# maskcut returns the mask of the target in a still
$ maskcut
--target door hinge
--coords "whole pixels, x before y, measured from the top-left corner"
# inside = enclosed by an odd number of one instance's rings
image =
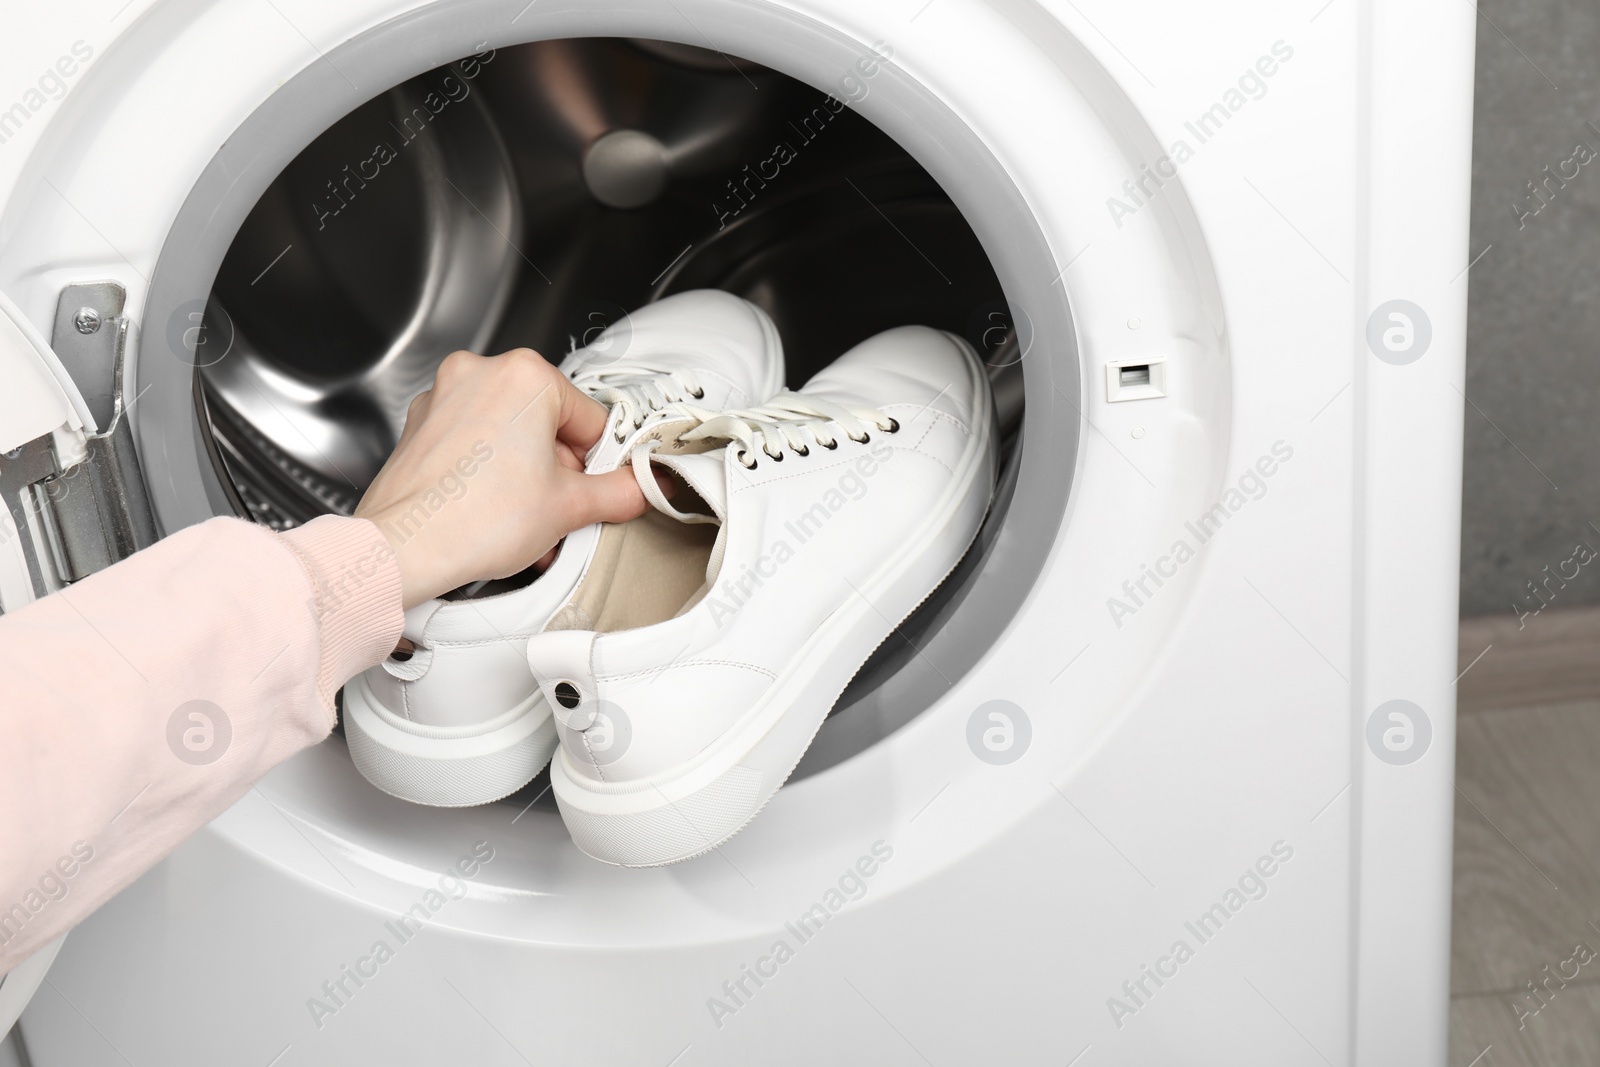
[[[19,536],[34,594],[37,598],[100,570],[157,541],[158,533],[125,408],[127,320],[122,314],[125,292],[116,282],[67,286],[59,301],[52,346],[100,426],[100,431],[86,436],[83,458],[65,465],[50,433],[0,456],[0,490]]]

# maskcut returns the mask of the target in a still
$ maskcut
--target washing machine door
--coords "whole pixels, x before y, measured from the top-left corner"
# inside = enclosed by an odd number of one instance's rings
[[[40,335],[5,296],[0,293],[0,381],[7,383],[0,393],[0,492],[7,506],[0,508],[0,611],[12,611],[59,583],[54,561],[40,554],[39,527],[41,484],[59,476],[63,458],[69,467],[81,463],[85,455],[86,429],[93,433],[93,421],[61,364]],[[9,1031],[40,984],[65,938],[49,943],[0,979],[0,1036]]]
[[[54,346],[4,293],[0,297],[0,458],[0,613],[11,612],[156,541],[156,529],[126,421],[122,387],[128,321],[122,316],[123,290],[112,282],[68,286],[60,295],[53,325]],[[41,983],[64,941],[64,936],[43,947],[0,978],[0,1036],[10,1030]],[[0,678],[0,699],[7,686]]]

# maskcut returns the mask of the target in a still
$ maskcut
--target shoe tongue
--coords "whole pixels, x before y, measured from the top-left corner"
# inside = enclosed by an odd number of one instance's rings
[[[710,451],[695,453],[655,453],[650,456],[650,461],[675,472],[689,487],[703,499],[720,521],[727,522],[728,481],[725,463],[726,449],[720,447]]]

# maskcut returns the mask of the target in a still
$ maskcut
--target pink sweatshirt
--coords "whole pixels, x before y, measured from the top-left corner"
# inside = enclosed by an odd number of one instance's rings
[[[392,551],[377,526],[364,519],[323,517],[282,536],[240,519],[218,518],[182,531],[90,578],[0,618],[0,975],[75,924],[167,855],[185,838],[227,808],[275,765],[327,736],[334,725],[333,695],[346,680],[387,656],[402,632],[402,584]]]

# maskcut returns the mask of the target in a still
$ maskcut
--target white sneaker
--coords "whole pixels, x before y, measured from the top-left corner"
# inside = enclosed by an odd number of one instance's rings
[[[611,864],[651,867],[697,856],[727,840],[757,814],[792,771],[843,689],[869,656],[954,568],[978,531],[992,494],[996,463],[991,395],[981,364],[969,345],[950,334],[915,326],[891,330],[861,344],[815,376],[800,393],[784,393],[751,410],[719,413],[693,407],[651,423],[632,445],[630,462],[656,509],[634,522],[602,528],[594,566],[545,631],[527,643],[528,662],[556,716],[561,747],[552,764],[552,785],[568,829],[580,850]],[[670,504],[654,481],[652,464],[675,474],[681,486]]]
[[[528,670],[522,642],[544,628],[588,570],[598,538],[597,526],[570,534],[550,569],[526,587],[483,599],[427,602],[407,611],[404,634],[417,649],[407,661],[392,658],[352,680],[344,689],[344,722],[352,760],[365,777],[383,791],[414,802],[438,806],[468,806],[494,801],[524,786],[547,764],[557,742],[549,711]],[[560,367],[580,389],[611,407],[605,433],[586,459],[592,474],[614,469],[627,455],[633,439],[656,411],[680,399],[719,408],[748,405],[782,388],[784,369],[780,340],[769,317],[753,304],[721,291],[703,290],[676,295],[644,307],[562,361]]]

